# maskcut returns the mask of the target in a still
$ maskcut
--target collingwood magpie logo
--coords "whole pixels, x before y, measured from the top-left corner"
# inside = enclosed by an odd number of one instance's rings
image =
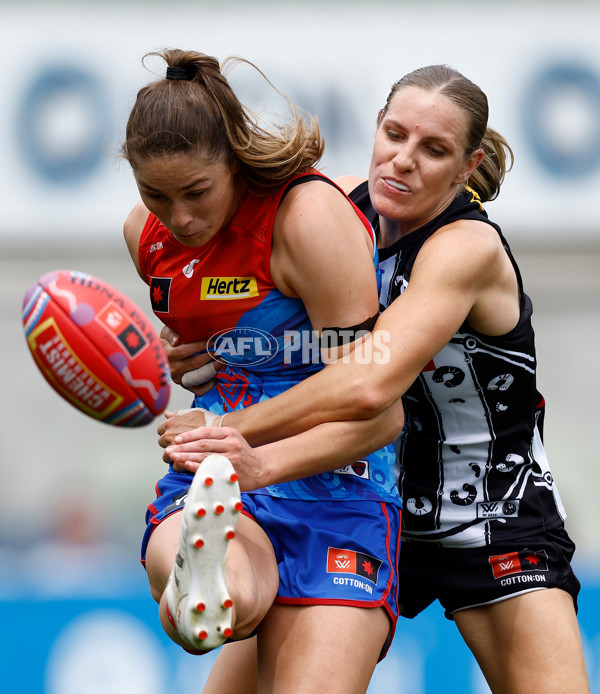
[[[254,297],[258,296],[258,291],[257,282],[255,277],[203,277],[201,289],[201,300],[241,299]]]

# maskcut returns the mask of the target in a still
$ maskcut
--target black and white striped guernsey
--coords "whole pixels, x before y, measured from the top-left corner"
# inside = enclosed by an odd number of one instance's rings
[[[379,249],[379,266],[382,272],[381,310],[390,305],[408,285],[413,264],[424,242],[438,229],[459,219],[473,219],[491,224],[497,231],[516,271],[521,295],[520,323],[504,336],[486,336],[474,330],[465,322],[451,340],[425,367],[403,398],[406,422],[397,444],[399,485],[403,501],[403,539],[437,542],[445,546],[483,546],[503,539],[530,536],[562,524],[566,515],[551,474],[542,441],[544,401],[536,386],[536,362],[534,332],[531,323],[532,303],[524,292],[519,270],[500,228],[489,220],[476,195],[467,188],[437,218],[388,247]],[[349,195],[377,229],[379,220],[372,207],[365,181]]]

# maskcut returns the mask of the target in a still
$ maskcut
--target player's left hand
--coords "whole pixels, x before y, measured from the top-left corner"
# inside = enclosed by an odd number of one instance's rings
[[[164,411],[165,418],[156,429],[159,436],[158,443],[163,449],[174,443],[175,437],[185,432],[210,424],[206,418],[206,410],[199,408],[192,408],[192,409],[172,411]],[[163,455],[164,462],[168,463],[173,462],[165,451]],[[175,471],[185,471],[185,469],[178,468],[174,466]]]

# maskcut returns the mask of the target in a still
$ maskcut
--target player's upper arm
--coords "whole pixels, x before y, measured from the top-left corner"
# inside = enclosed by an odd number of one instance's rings
[[[141,234],[149,214],[148,210],[140,200],[134,207],[125,220],[123,231],[125,240],[131,257],[139,275],[147,283],[147,278],[142,272],[139,260],[139,245]]]
[[[492,227],[478,222],[462,222],[445,227],[431,237],[420,250],[412,270],[408,286],[379,317],[373,337],[389,346],[390,357],[384,363],[362,367],[355,372],[370,391],[369,400],[378,404],[376,409],[384,409],[394,400],[404,394],[423,368],[452,338],[490,287],[495,283],[505,254]],[[352,384],[353,389],[358,390],[358,385]]]
[[[275,283],[284,294],[299,297],[305,305],[313,326],[317,330],[334,327],[343,328],[358,325],[378,313],[378,301],[372,242],[363,224],[350,203],[337,189],[325,182],[311,181],[292,188],[281,205],[275,221],[271,270]]]

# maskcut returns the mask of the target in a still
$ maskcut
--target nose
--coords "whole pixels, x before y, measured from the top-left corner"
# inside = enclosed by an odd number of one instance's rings
[[[182,202],[173,203],[171,214],[171,224],[177,229],[184,229],[193,219],[193,215],[186,204]]]
[[[410,141],[399,144],[393,158],[393,164],[395,168],[401,171],[409,171],[414,169],[416,160],[415,154],[416,154],[415,148]]]

